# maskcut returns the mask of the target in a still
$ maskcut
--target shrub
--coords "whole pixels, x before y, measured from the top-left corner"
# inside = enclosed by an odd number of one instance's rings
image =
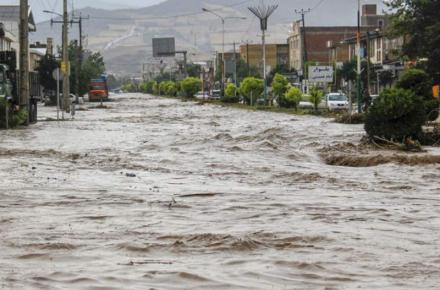
[[[319,105],[322,101],[324,94],[325,93],[317,88],[318,87],[313,87],[310,91],[310,95],[309,100],[314,106],[315,112],[318,111],[318,107]]]
[[[184,93],[185,97],[192,98],[194,97],[197,92],[201,90],[201,86],[202,84],[200,78],[188,77],[181,82],[181,86],[182,90]]]
[[[411,137],[415,139],[419,138],[422,132],[422,126],[425,122],[426,118],[425,109],[421,98],[411,91],[402,89],[391,89],[383,91],[370,108],[366,116],[365,125],[365,129],[370,139],[376,136],[392,140],[403,141],[406,137]]]
[[[145,82],[141,83],[140,87],[140,91],[147,94],[151,94],[153,93],[153,89],[154,85],[156,82],[154,81],[147,81],[149,82]]]
[[[161,96],[167,94],[165,93],[166,89],[166,81],[164,81],[160,83],[159,86],[159,93]]]
[[[159,86],[161,96],[162,95],[171,96],[175,96],[177,89],[175,83],[172,81],[163,81],[165,82],[161,82]]]
[[[159,83],[155,82],[154,81],[153,88],[153,94],[155,95],[159,95],[160,93],[160,87]]]
[[[175,96],[177,91],[176,84],[172,81],[168,81],[164,82],[164,94],[170,96]]]
[[[418,69],[409,69],[403,74],[397,83],[396,87],[399,88],[413,91],[416,95],[422,98],[424,102],[425,110],[428,120],[432,121],[438,118],[439,114],[438,115],[439,102],[433,98],[432,89],[433,81],[427,73],[422,70]]]
[[[239,102],[239,98],[237,90],[237,87],[233,84],[229,83],[231,84],[228,84],[225,90],[225,97],[224,95],[221,99],[222,102],[227,103],[237,103]]]
[[[243,97],[246,104],[250,105],[251,104],[256,104],[257,100],[264,91],[264,80],[253,77],[246,77],[242,82],[240,86],[240,93]]]
[[[22,109],[18,111],[13,112],[8,104],[9,109],[8,120],[8,124],[9,128],[14,128],[21,125],[25,124],[27,120],[28,116],[26,110]],[[5,105],[6,107],[6,102],[4,98],[0,98],[0,128],[6,128],[6,110]]]
[[[136,84],[132,83],[127,83],[122,86],[122,90],[126,92],[137,92],[138,90],[138,88]]]
[[[295,87],[291,86],[287,89],[287,90],[285,94],[279,98],[279,106],[285,108],[293,108],[297,109],[298,105],[302,99],[302,94],[301,90]]]

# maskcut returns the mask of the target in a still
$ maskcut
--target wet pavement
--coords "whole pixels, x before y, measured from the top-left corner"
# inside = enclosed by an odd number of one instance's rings
[[[62,122],[45,121],[26,129],[0,132],[0,289],[403,289],[440,289],[440,165],[409,166],[390,164],[366,168],[350,168],[325,165],[319,156],[319,149],[342,142],[358,143],[363,133],[362,126],[341,125],[322,118],[240,110],[134,94],[118,95],[108,109],[92,109],[78,112],[74,121]],[[57,117],[53,108],[42,108],[39,115],[44,119]]]

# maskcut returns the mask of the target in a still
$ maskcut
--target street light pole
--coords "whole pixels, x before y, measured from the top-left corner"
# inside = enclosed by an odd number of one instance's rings
[[[225,49],[225,20],[224,18],[220,16],[222,23],[222,85],[221,94],[224,98],[225,92],[225,88],[226,70]]]
[[[357,80],[357,93],[358,113],[361,113],[362,109],[361,98],[361,29],[360,24],[361,26],[360,13],[360,9],[361,5],[360,4],[360,0],[358,0],[358,10],[357,19],[358,23],[357,32]]]
[[[214,15],[220,19],[222,23],[222,70],[221,91],[222,96],[224,96],[225,89],[226,75],[226,70],[225,49],[225,23],[227,19],[246,19],[246,17],[224,17],[211,10],[202,7],[202,11],[213,14]]]
[[[266,60],[266,56],[265,33],[266,29],[267,31],[268,23],[268,19],[278,7],[278,5],[274,5],[266,6],[263,4],[259,5],[261,6],[255,7],[248,7],[248,8],[260,21],[260,27],[262,32],[263,66],[264,89],[264,100],[266,103],[268,94],[267,89],[267,85]]]

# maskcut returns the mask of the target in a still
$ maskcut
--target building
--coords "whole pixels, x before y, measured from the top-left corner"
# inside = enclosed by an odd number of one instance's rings
[[[0,51],[11,51],[12,47],[12,43],[16,41],[16,37],[8,30],[7,30],[3,24],[4,23],[0,23]]]
[[[358,30],[358,26],[314,27],[306,27],[304,31],[302,25],[302,21],[298,21],[292,24],[292,31],[288,39],[290,55],[290,68],[295,70],[302,71],[305,57],[308,62],[314,62],[324,64],[332,63],[335,58],[341,61],[349,60],[352,56],[345,50],[328,50],[332,47],[336,47],[340,43],[348,39],[355,38]],[[388,24],[387,16],[377,14],[377,5],[363,5],[361,19],[361,32],[373,31],[377,28],[382,29]],[[305,42],[306,50],[304,50],[304,34],[306,40]]]
[[[31,43],[29,52],[30,54],[30,60],[29,64],[30,68],[30,71],[36,71],[39,65],[40,60],[49,52],[46,44],[43,44],[39,42],[34,43],[36,44],[32,44]]]
[[[375,30],[371,31],[368,31],[361,34],[361,56],[364,58],[369,57],[370,63],[376,66],[379,66],[396,62],[399,58],[398,52],[401,51],[404,41],[403,37],[393,38],[389,38],[380,30]],[[341,64],[347,60],[354,59],[357,55],[356,51],[357,41],[357,37],[352,37],[335,44],[330,47],[331,61],[337,64]]]
[[[288,44],[266,44],[266,59],[267,71],[268,73],[277,67],[281,67],[288,68],[289,60],[289,48]],[[262,44],[244,44],[240,46],[240,55],[241,59],[245,61],[248,65],[256,67],[262,71],[263,69],[263,48]]]
[[[235,69],[235,61],[238,61],[240,58],[240,54],[236,52],[235,51],[235,56],[233,51],[229,51],[231,52],[225,52],[224,55],[226,67],[226,75],[229,75],[234,73]],[[215,66],[216,69],[220,70],[222,66],[223,60],[223,54],[221,53],[217,53],[216,57]]]
[[[328,48],[331,43],[337,43],[351,37],[355,36],[357,32],[357,27],[347,26],[341,27],[305,27],[305,36],[306,40],[305,43],[307,55],[307,62],[313,62],[327,64],[331,62],[331,56]],[[290,59],[289,62],[290,68],[299,71],[303,71],[304,61],[304,30],[302,27],[302,21],[298,21],[293,24],[291,34],[288,39],[290,55]]]
[[[20,47],[18,39],[19,33],[20,11],[20,5],[0,5],[0,23],[2,23],[5,30],[9,31],[14,37],[14,41],[10,42],[10,47],[8,47],[9,51],[13,51],[17,52],[16,55],[17,61],[16,59],[16,64],[20,63],[19,62],[19,53]],[[36,27],[33,15],[31,8],[29,8],[29,32],[36,32]]]
[[[377,12],[377,5],[375,4],[367,4],[362,6],[361,22],[361,26],[364,27],[373,27],[377,28],[382,29],[388,26],[389,24],[389,17],[385,15],[379,14]]]

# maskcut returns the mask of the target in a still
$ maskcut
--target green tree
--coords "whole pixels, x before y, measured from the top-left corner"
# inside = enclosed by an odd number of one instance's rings
[[[439,104],[438,100],[433,98],[432,91],[433,82],[431,78],[427,73],[422,70],[418,69],[409,69],[403,74],[395,86],[398,88],[414,91],[415,95],[421,98],[425,107],[425,111],[429,121],[437,120]]]
[[[257,67],[250,65],[248,66],[245,60],[241,59],[240,58],[237,62],[237,79],[238,83],[240,83],[247,77],[260,77],[260,73]]]
[[[379,73],[379,77],[380,85],[384,87],[391,86],[394,80],[393,72],[388,70],[387,70]],[[377,76],[377,71],[376,74]]]
[[[59,67],[59,63],[58,62],[55,58],[54,56],[46,54],[40,61],[38,65],[37,70],[39,74],[40,82],[41,86],[43,86],[45,90],[51,91],[55,91],[56,89],[56,81],[53,77],[53,71]]]
[[[427,73],[422,70],[418,69],[409,69],[401,76],[396,85],[399,89],[400,88],[413,91],[416,95],[421,97],[426,100],[429,100],[433,98],[432,93],[432,88],[433,82],[431,78]]]
[[[290,69],[286,66],[288,65],[278,65],[268,74],[267,81],[268,79],[268,83],[272,83],[276,74],[280,74],[282,75],[295,73],[298,72],[294,69]]]
[[[79,83],[79,95],[85,95],[89,91],[90,81],[93,79],[100,78],[105,71],[105,65],[103,57],[98,51],[94,53],[88,50],[83,50],[82,53],[83,56],[88,56],[83,59],[82,66],[80,70]],[[77,57],[78,49],[74,41],[69,44],[69,48],[70,73],[70,87],[71,92],[76,93],[76,69],[78,64]],[[59,52],[61,53],[61,48],[59,48]]]
[[[272,83],[272,90],[276,97],[279,97],[285,94],[288,88],[289,83],[286,77],[278,73],[274,76]]]
[[[245,103],[249,105],[253,105],[256,104],[256,101],[264,91],[264,80],[253,77],[247,77],[241,82],[240,89],[239,88],[240,93],[244,98]]]
[[[440,1],[418,0],[391,0],[386,3],[393,9],[394,13],[391,17],[391,33],[395,36],[403,36],[406,40],[403,49],[403,55],[413,59],[427,59],[426,67],[428,72],[437,84],[440,80],[440,17],[437,15],[440,10]]]
[[[312,87],[310,91],[310,95],[309,99],[310,101],[314,106],[315,113],[316,111],[317,113],[319,104],[321,103],[324,95],[324,92],[320,90],[316,87]]]
[[[187,68],[186,66],[188,76],[191,77],[200,78],[202,70],[202,69],[201,65],[192,63],[187,64]]]
[[[421,97],[417,96],[414,92],[402,89],[390,89],[382,92],[367,112],[365,124],[365,129],[369,137],[382,137],[390,140],[403,141],[406,137],[419,138],[422,132],[422,126],[425,122],[426,118],[424,105]]]
[[[283,96],[279,98],[279,103],[280,107],[289,108],[293,108],[297,109],[299,104],[302,99],[302,93],[300,89],[296,87],[290,86],[289,87],[286,92]]]
[[[357,63],[355,59],[348,61],[344,62],[341,68],[339,69],[338,70],[338,74],[340,74],[341,78],[347,82],[350,81],[355,81],[356,79],[356,69]]]
[[[188,77],[181,82],[181,87],[186,97],[191,98],[193,98],[197,92],[201,90],[201,86],[202,84],[200,78]]]

